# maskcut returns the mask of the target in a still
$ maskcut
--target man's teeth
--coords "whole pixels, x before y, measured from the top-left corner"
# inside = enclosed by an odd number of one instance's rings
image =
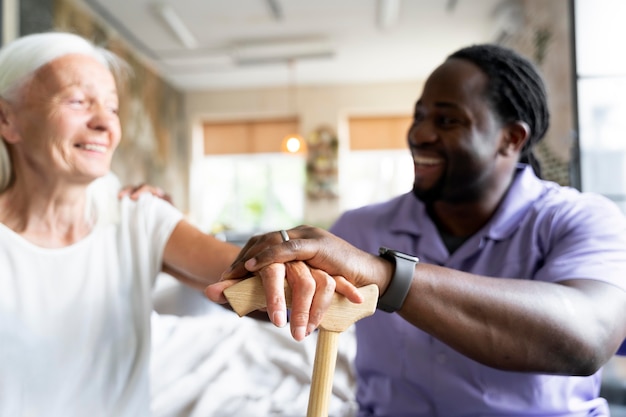
[[[441,162],[441,159],[437,158],[419,157],[417,157],[417,156],[413,158],[415,164],[428,165],[433,165],[437,164]]]
[[[86,150],[103,153],[106,152],[106,146],[102,145],[94,144],[80,144],[79,147],[84,149]]]

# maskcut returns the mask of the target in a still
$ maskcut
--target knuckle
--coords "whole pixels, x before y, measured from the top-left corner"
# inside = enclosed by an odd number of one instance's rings
[[[336,287],[336,283],[335,279],[330,276],[326,274],[325,277],[325,281],[327,289],[331,291],[335,291]]]
[[[281,306],[283,302],[283,298],[279,295],[275,295],[275,296],[268,298],[267,303],[269,308],[270,307],[277,307]]]
[[[315,290],[317,286],[315,281],[310,279],[302,279],[304,280],[300,280],[298,286],[300,290],[304,293],[308,294],[312,294]]]
[[[334,293],[337,285],[335,279],[329,275],[325,273],[322,272],[320,277],[318,281],[318,286],[324,293],[325,294]]]
[[[296,311],[292,311],[290,316],[290,320],[295,323],[307,323],[309,320],[309,314],[306,312]]]
[[[297,252],[302,249],[302,246],[301,241],[292,239],[284,243],[285,245],[290,251],[294,252]]]
[[[320,312],[319,312],[315,311],[317,312],[311,314],[309,318],[309,322],[317,326],[321,323],[323,316],[324,315]]]

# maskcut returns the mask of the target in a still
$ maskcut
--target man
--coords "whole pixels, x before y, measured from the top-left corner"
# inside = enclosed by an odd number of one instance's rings
[[[355,363],[358,379],[359,416],[609,416],[606,400],[598,398],[601,366],[613,355],[626,335],[626,221],[617,208],[606,199],[538,179],[529,163],[538,168],[531,149],[544,135],[550,123],[543,80],[530,62],[513,51],[494,45],[476,45],[455,52],[431,74],[415,107],[414,120],[408,134],[408,144],[414,161],[415,173],[413,191],[384,203],[353,210],[342,215],[329,232],[302,226],[288,231],[290,241],[282,242],[276,232],[252,239],[222,279],[243,278],[248,271],[259,271],[267,283],[285,280],[285,270],[275,266],[298,259],[333,276],[344,276],[359,286],[374,283],[380,287],[379,312],[356,323],[358,349]],[[221,282],[205,290],[212,299],[222,301],[220,290],[234,282]],[[288,280],[294,269],[286,268]]]

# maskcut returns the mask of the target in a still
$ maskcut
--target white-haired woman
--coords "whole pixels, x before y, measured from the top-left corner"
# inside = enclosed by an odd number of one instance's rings
[[[114,216],[104,216],[87,196],[89,183],[109,172],[111,159],[121,137],[116,84],[112,70],[121,61],[109,52],[95,46],[83,38],[69,33],[42,33],[21,38],[0,49],[0,416],[143,416],[149,414],[148,360],[150,339],[151,286],[161,269],[172,271],[179,279],[201,290],[218,280],[240,249],[194,229],[172,205],[147,193],[135,201],[126,197],[117,204]],[[329,301],[328,287],[335,284],[324,274],[315,270],[309,280],[317,285],[294,285],[294,310],[308,313],[295,315],[291,329],[297,340],[303,338],[311,304],[322,306]],[[285,324],[285,316],[270,303],[268,309],[275,324]],[[266,286],[269,299],[280,299],[279,282],[271,282]],[[337,288],[353,298],[358,297],[351,286]],[[316,325],[320,319],[311,317],[311,322]]]

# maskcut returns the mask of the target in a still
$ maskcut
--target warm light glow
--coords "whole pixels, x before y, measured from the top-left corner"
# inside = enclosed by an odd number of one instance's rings
[[[292,153],[302,153],[306,151],[306,145],[303,138],[300,135],[294,134],[288,135],[283,139],[282,148],[283,152]]]
[[[286,146],[288,152],[295,153],[299,151],[301,147],[301,145],[300,140],[296,137],[291,137],[287,139]]]

